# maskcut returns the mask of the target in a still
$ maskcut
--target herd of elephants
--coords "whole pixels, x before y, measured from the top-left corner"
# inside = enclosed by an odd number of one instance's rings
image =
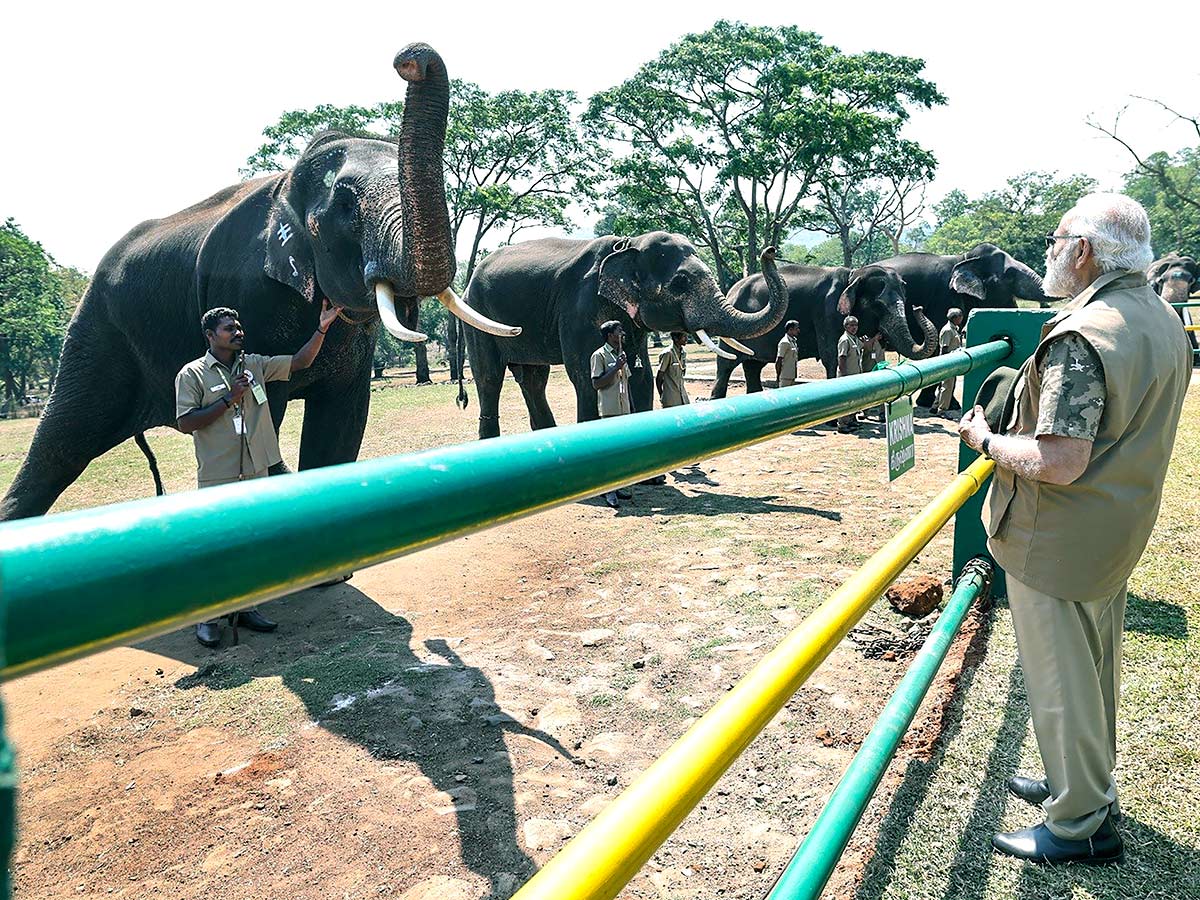
[[[1046,302],[1040,276],[1003,250],[986,242],[957,257],[909,252],[856,269],[777,264],[771,247],[762,253],[762,272],[744,278],[725,293],[686,237],[660,231],[629,237],[532,240],[498,249],[479,265],[461,301],[450,288],[456,267],[445,197],[442,155],[450,91],[445,64],[429,45],[411,44],[396,56],[394,67],[409,86],[398,140],[329,133],[314,138],[290,170],[234,185],[180,212],[135,226],[104,255],[68,329],[54,389],[23,464],[0,506],[0,520],[43,515],[92,460],[121,443],[154,427],[175,424],[174,379],[179,369],[207,349],[199,324],[203,311],[221,305],[239,310],[248,352],[290,355],[313,333],[325,297],[345,311],[313,365],[267,391],[274,425],[280,427],[289,399],[306,400],[299,459],[301,470],[356,460],[367,421],[373,351],[380,324],[402,339],[423,340],[417,329],[418,298],[436,296],[463,322],[478,402],[480,438],[499,435],[499,397],[507,370],[522,389],[533,429],[556,424],[545,395],[551,365],[563,365],[575,389],[578,421],[599,417],[588,365],[605,320],[621,321],[633,363],[630,390],[635,411],[653,408],[653,371],[646,346],[649,332],[686,331],[719,352],[713,397],[724,397],[732,370],[743,366],[748,391],[762,390],[761,369],[773,361],[785,320],[800,322],[799,356],[819,359],[832,378],[842,317],[853,313],[863,335],[882,335],[888,345],[910,359],[931,356],[949,308],[1014,307],[1018,298]],[[1171,256],[1154,264],[1149,276],[1162,293],[1179,296],[1200,285],[1200,266],[1190,257]]]

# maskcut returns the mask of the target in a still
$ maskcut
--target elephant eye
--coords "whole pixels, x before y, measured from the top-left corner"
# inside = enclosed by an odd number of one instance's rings
[[[674,293],[683,293],[687,291],[689,285],[689,281],[686,275],[682,273],[678,273],[670,280],[669,287]]]

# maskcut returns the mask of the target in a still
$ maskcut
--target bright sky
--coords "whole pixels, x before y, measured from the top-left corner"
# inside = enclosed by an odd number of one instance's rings
[[[559,87],[583,96],[618,83],[684,33],[704,30],[723,16],[763,25],[793,24],[818,33],[846,52],[878,50],[926,59],[926,74],[948,97],[948,105],[915,115],[907,134],[935,152],[940,164],[932,198],[958,187],[972,195],[1000,186],[1006,177],[1031,169],[1086,173],[1114,188],[1131,161],[1115,143],[1085,126],[1090,114],[1109,124],[1133,94],[1152,96],[1193,114],[1200,111],[1200,58],[1194,53],[1195,31],[1172,34],[1169,24],[1196,20],[1192,4],[1156,3],[1154,21],[1091,15],[1086,4],[1015,1],[996,4],[804,2],[606,0],[598,3],[487,3],[308,2],[104,3],[73,4],[43,0],[6,7],[0,41],[0,123],[0,219],[12,216],[60,262],[92,272],[108,247],[137,222],[181,209],[238,180],[237,169],[260,142],[260,131],[283,111],[326,103],[364,105],[403,95],[403,83],[390,67],[395,51],[412,40],[426,40],[441,52],[452,75],[475,81],[489,90]],[[1189,132],[1144,105],[1130,110],[1121,127],[1138,148],[1175,150],[1188,143]]]

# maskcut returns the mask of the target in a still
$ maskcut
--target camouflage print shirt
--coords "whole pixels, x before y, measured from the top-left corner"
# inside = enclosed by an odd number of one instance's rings
[[[1041,364],[1041,387],[1036,435],[1055,435],[1077,438],[1091,441],[1095,439],[1106,400],[1106,386],[1101,362],[1097,354],[1084,338],[1077,334],[1069,333],[1051,343],[1047,348]]]

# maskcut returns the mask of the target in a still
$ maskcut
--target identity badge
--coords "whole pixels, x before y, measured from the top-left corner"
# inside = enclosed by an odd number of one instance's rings
[[[242,413],[236,413],[232,419],[235,434],[241,435],[245,433],[244,419]]]
[[[267,396],[265,392],[265,389],[262,384],[255,380],[252,384],[251,391],[256,401],[261,405],[267,403]]]

